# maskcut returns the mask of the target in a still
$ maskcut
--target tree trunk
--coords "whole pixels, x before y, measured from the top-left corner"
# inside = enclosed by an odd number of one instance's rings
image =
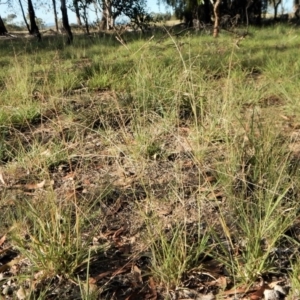
[[[211,22],[211,5],[210,0],[205,0],[201,3],[203,4],[198,5],[197,12],[197,19],[205,24],[210,24]]]
[[[204,8],[204,17],[205,15],[204,19],[205,17],[204,21],[206,24],[211,23],[211,17],[210,2],[209,0],[204,0],[204,4],[203,2]]]
[[[7,34],[7,30],[3,21],[0,15],[0,35],[6,35]]]
[[[113,26],[113,22],[111,10],[111,1],[109,0],[103,0],[103,6],[102,21],[102,29],[104,30],[108,30]]]
[[[70,25],[69,24],[68,15],[67,13],[66,0],[61,0],[61,7],[62,17],[63,27],[67,33],[68,38],[67,39],[67,44],[71,44],[73,41],[73,36]]]
[[[278,6],[276,5],[274,5],[274,20],[277,20],[277,12]]]
[[[85,27],[87,35],[91,34],[90,33],[89,30],[88,18],[87,11],[87,7],[85,4],[83,7],[83,18],[85,23]]]
[[[54,18],[55,22],[56,32],[57,32],[59,31],[58,24],[57,12],[56,5],[56,0],[52,0],[53,6]]]
[[[26,25],[28,31],[30,34],[30,28],[25,15],[23,6],[21,0],[19,0],[20,7],[22,12],[23,19]]]
[[[73,0],[73,4],[75,11],[76,18],[78,26],[81,27],[82,27],[82,24],[80,16],[80,12],[78,4],[78,0]]]
[[[276,1],[273,1],[274,7],[274,20],[277,20],[278,10],[279,5],[281,4],[281,0],[276,3]]]
[[[96,17],[96,20],[99,21],[99,16],[98,12],[99,10],[98,6],[97,1],[93,1],[94,9]]]
[[[220,8],[221,0],[216,0],[216,1],[213,6],[214,12],[214,22],[213,37],[218,37],[219,33],[220,17]]]
[[[262,2],[264,1],[256,1],[256,10],[257,16],[255,25],[261,25],[262,13]]]
[[[34,8],[33,7],[32,0],[28,0],[28,11],[30,22],[30,34],[35,35],[40,42],[41,38],[41,35],[39,31],[39,29],[36,23],[35,16]]]
[[[298,19],[300,18],[300,0],[294,0],[294,17]]]

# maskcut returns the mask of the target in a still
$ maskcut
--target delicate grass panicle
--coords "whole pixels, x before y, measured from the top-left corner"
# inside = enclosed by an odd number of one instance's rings
[[[260,29],[250,28],[250,35],[241,41],[226,31],[217,40],[201,32],[184,31],[177,35],[162,28],[152,36],[124,34],[117,39],[109,33],[88,37],[77,35],[73,47],[66,47],[60,37],[46,37],[42,43],[0,40],[0,96],[1,100],[0,123],[0,292],[8,299],[40,298],[89,299],[202,299],[203,294],[216,295],[261,298],[264,289],[273,289],[275,283],[290,289],[291,300],[299,296],[299,258],[296,254],[299,242],[298,202],[299,194],[299,79],[300,62],[298,53],[299,35],[296,29],[282,26]]]

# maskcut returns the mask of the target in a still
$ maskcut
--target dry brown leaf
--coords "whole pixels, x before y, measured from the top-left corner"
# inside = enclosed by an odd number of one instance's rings
[[[114,272],[113,275],[114,276],[125,273],[126,272],[127,272],[129,267],[132,267],[129,265],[125,265],[125,266]]]
[[[132,268],[132,272],[135,280],[135,283],[140,284],[144,281],[142,281],[141,271],[135,264]]]
[[[98,288],[96,284],[91,282],[90,283],[90,279],[88,283],[84,282],[86,283],[83,283],[83,289],[85,290],[86,294],[91,293],[97,291]]]
[[[11,247],[6,247],[8,248],[5,248],[1,250],[0,251],[0,255],[4,254],[5,253],[11,249]]]
[[[211,182],[216,181],[216,178],[213,176],[207,176],[205,179],[206,182]]]
[[[64,181],[67,180],[74,180],[75,176],[76,176],[76,172],[71,172],[62,178]]]
[[[222,198],[226,196],[225,195],[223,192],[219,191],[215,190],[217,191],[213,191],[208,194],[207,197],[209,200],[214,200],[218,198]]]
[[[76,195],[76,191],[74,189],[70,189],[66,191],[64,195],[65,196],[65,200],[70,201],[73,199],[75,199]]]
[[[6,184],[3,177],[2,172],[0,172],[0,181],[3,185],[7,185]]]
[[[156,285],[153,279],[153,277],[150,277],[148,281],[148,284],[150,288],[151,292],[150,298],[147,299],[156,300],[157,298],[157,294]]]
[[[114,207],[107,212],[107,215],[114,215],[119,211],[123,204],[123,200],[120,198],[118,198],[114,205]]]
[[[217,280],[217,284],[220,288],[221,287],[224,291],[227,286],[227,280],[225,276],[220,276]]]
[[[91,185],[91,183],[89,179],[84,179],[83,182],[84,185],[89,186]]]
[[[126,255],[127,254],[129,254],[131,249],[131,245],[129,244],[119,244],[118,246],[117,244],[118,250],[119,252]]]
[[[217,280],[212,280],[214,281],[206,282],[205,281],[205,285],[210,287],[213,286],[217,286],[218,284]]]
[[[218,280],[215,278],[217,278],[223,274],[222,267],[222,265],[218,262],[214,260],[207,262],[203,264],[201,274],[204,275],[208,276],[215,280]],[[195,271],[197,271],[197,268],[195,268]]]
[[[1,247],[3,243],[4,243],[6,239],[6,234],[2,236],[0,240],[0,245]]]
[[[300,129],[300,123],[292,123],[294,124],[288,124],[294,129]]]
[[[108,231],[102,234],[102,237],[106,239],[110,236],[111,236],[116,232],[112,230],[108,230]]]
[[[43,156],[50,157],[52,155],[50,150],[48,149],[44,150],[46,151],[41,152],[42,157]]]
[[[278,280],[280,281],[275,281],[268,284],[268,285],[270,288],[271,289],[275,288],[275,286],[276,286],[280,283],[284,282],[284,280]]]
[[[254,294],[251,294],[249,297],[249,299],[254,300],[259,300],[263,297],[258,295],[257,296],[254,292]]]
[[[233,288],[233,289],[221,292],[222,295],[227,295],[242,294],[250,292],[254,292],[258,290],[256,289],[250,289],[247,287],[241,287],[239,288]]]
[[[98,245],[99,245],[99,238],[97,237],[93,237],[92,242],[93,246]]]
[[[264,294],[265,289],[269,287],[267,286],[269,285],[265,284],[262,280],[261,285],[257,290],[248,297],[252,300],[257,300],[262,299],[262,298]]]
[[[215,300],[216,298],[216,296],[211,293],[207,294],[198,294],[196,299],[199,300]],[[193,299],[195,299],[194,297]]]
[[[160,216],[167,216],[172,214],[172,210],[171,208],[169,209],[158,208],[157,214]]]
[[[12,265],[9,271],[10,273],[11,274],[15,276],[18,276],[16,275],[20,274],[20,266],[19,264],[15,264],[13,265]]]
[[[182,131],[184,133],[189,133],[190,132],[190,128],[188,127],[179,127],[179,131]]]
[[[17,298],[20,300],[24,300],[26,298],[26,294],[23,288],[21,286],[16,293]]]
[[[36,187],[37,189],[45,187],[44,186],[46,181],[44,179],[43,181],[37,184],[36,183]]]
[[[41,279],[42,277],[43,279],[44,273],[43,269],[42,271],[40,271],[34,274],[34,278],[36,281]]]
[[[112,271],[108,271],[106,272],[100,273],[100,274],[93,278],[94,277],[90,277],[89,279],[89,282],[90,284],[94,284],[98,281],[112,274]]]
[[[40,189],[44,187],[46,181],[44,179],[42,182],[35,184],[18,185],[15,185],[15,187],[17,187],[22,188],[22,187],[27,190],[31,190]]]
[[[114,181],[114,183],[117,187],[118,186],[125,188],[130,187],[131,185],[135,180],[135,178],[125,177],[123,178],[119,178]]]
[[[280,115],[281,118],[285,120],[290,121],[291,119],[292,118],[284,115]]]
[[[127,228],[127,226],[125,225],[123,226],[116,231],[113,236],[113,239],[115,239],[120,236],[123,232],[126,232]]]
[[[196,163],[192,160],[187,160],[189,161],[185,161],[182,165],[183,167],[187,168],[191,167],[190,168],[194,166],[195,164]]]

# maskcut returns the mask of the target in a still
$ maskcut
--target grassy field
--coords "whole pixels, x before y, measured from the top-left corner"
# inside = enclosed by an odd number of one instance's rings
[[[223,31],[217,40],[203,33],[184,32],[179,36],[164,31],[147,36],[123,34],[124,44],[119,43],[113,34],[102,34],[91,37],[75,36],[74,46],[65,46],[63,37],[44,37],[42,44],[34,40],[0,39],[0,299],[229,299],[300,299],[299,254],[300,231],[299,208],[300,168],[300,85],[299,28],[278,26],[261,29],[250,28],[251,34],[237,44],[237,37]]]

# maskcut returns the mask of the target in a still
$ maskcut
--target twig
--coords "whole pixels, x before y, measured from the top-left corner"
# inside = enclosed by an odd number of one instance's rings
[[[116,36],[115,38],[129,51],[129,49],[126,44],[124,40],[120,37]]]

